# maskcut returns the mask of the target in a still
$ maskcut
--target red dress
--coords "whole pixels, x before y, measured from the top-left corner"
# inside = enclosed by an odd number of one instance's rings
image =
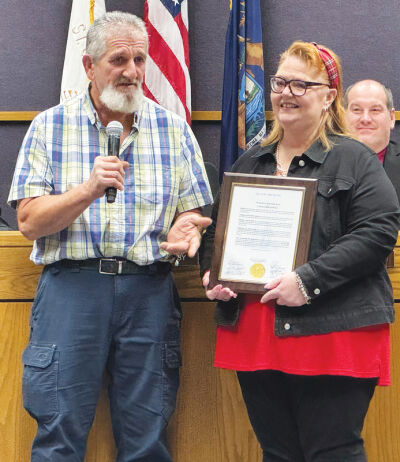
[[[265,304],[259,303],[261,295],[244,295],[245,307],[242,311],[238,324],[234,327],[218,327],[214,366],[241,371],[270,370],[278,370],[289,374],[306,375],[338,375],[365,378],[378,377],[378,385],[390,385],[390,348],[389,325],[385,324],[346,331],[317,335],[285,337],[274,336],[274,326],[275,312],[273,303]]]

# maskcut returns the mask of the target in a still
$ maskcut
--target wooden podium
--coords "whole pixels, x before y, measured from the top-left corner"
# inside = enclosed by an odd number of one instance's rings
[[[182,342],[183,365],[181,371],[181,383],[176,411],[169,427],[168,438],[174,462],[262,462],[261,452],[248,420],[235,374],[231,371],[212,368],[215,339],[215,327],[213,319],[214,304],[205,299],[197,265],[186,265],[177,268],[174,272],[183,307]],[[30,449],[36,425],[22,407],[21,384],[22,369],[21,354],[28,341],[30,309],[41,267],[33,265],[29,259],[32,243],[16,231],[5,231],[0,233],[0,462],[28,462],[30,458]],[[371,404],[364,431],[369,462],[396,462],[400,460],[400,445],[398,434],[400,423],[400,327],[395,323],[392,327],[392,387],[378,387]],[[94,424],[89,437],[85,462],[115,462],[115,451],[110,422],[106,391],[104,386],[98,405]],[[395,248],[395,267],[389,270],[393,286],[395,299],[400,298],[400,248]]]

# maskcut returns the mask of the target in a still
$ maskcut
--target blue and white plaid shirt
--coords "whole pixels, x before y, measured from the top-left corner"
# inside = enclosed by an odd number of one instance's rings
[[[168,254],[159,248],[160,242],[165,241],[175,214],[207,205],[213,202],[199,146],[190,128],[184,120],[145,98],[129,134],[121,145],[119,157],[128,162],[130,167],[125,174],[124,192],[118,191],[115,203],[109,205],[104,197],[95,200],[71,225],[57,233],[38,239],[34,244],[31,259],[35,264],[48,264],[61,259],[82,259],[117,256],[124,257],[141,265],[151,264],[155,261],[168,259]],[[19,155],[8,201],[14,208],[20,199],[52,194],[62,194],[89,179],[96,156],[107,156],[108,142],[106,133],[94,109],[88,91],[71,101],[45,111],[34,119],[24,139]]]

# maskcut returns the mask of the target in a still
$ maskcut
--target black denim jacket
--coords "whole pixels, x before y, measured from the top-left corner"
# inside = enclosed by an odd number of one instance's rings
[[[302,155],[293,159],[287,176],[318,179],[318,190],[308,258],[308,263],[296,268],[311,298],[311,304],[299,307],[276,306],[275,334],[281,336],[321,334],[392,322],[394,317],[392,289],[385,267],[385,262],[395,243],[400,225],[400,210],[395,190],[374,153],[364,145],[348,137],[332,136],[333,148],[325,153],[321,144],[318,140]],[[263,147],[256,146],[242,155],[233,166],[232,172],[273,175],[277,167],[274,155],[276,144]],[[239,297],[228,302],[217,302],[216,321],[221,325],[235,325],[242,309]],[[202,275],[210,266],[218,205],[218,199],[211,214],[214,222],[206,231],[200,251],[200,266]]]

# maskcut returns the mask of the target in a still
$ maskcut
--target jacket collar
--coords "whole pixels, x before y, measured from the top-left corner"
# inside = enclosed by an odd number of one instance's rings
[[[322,144],[318,138],[302,155],[306,156],[315,163],[322,164],[325,160],[330,151],[324,151]],[[276,151],[276,147],[278,143],[277,142],[260,148],[250,157],[258,158],[256,157],[261,157],[265,155],[274,155]]]
[[[388,145],[386,149],[386,156],[400,156],[400,148],[398,144],[395,141],[391,140],[390,140]]]

